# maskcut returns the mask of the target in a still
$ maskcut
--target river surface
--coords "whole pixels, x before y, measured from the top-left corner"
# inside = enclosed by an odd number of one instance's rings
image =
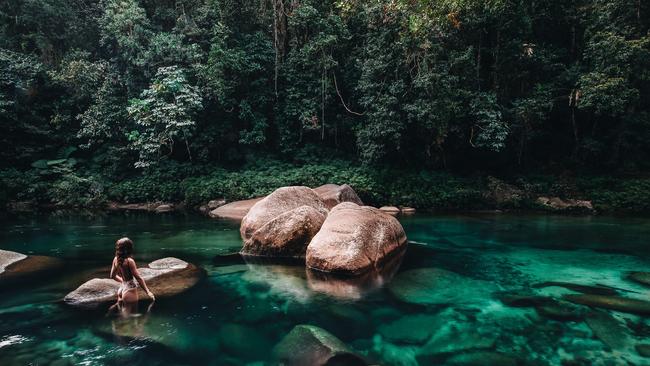
[[[58,273],[0,290],[0,365],[186,365],[273,365],[273,347],[297,324],[311,324],[327,330],[371,363],[386,365],[505,365],[514,364],[549,365],[589,365],[650,364],[650,358],[642,358],[635,346],[650,342],[650,319],[634,315],[561,303],[559,308],[540,309],[528,304],[509,307],[503,297],[514,292],[557,299],[574,292],[566,287],[539,285],[551,281],[618,289],[620,296],[647,300],[650,290],[625,278],[629,271],[650,271],[650,218],[571,217],[502,214],[418,215],[400,218],[410,241],[406,254],[381,274],[355,281],[315,276],[299,265],[239,263],[222,255],[237,251],[241,245],[237,224],[193,215],[116,214],[90,215],[60,213],[43,216],[4,218],[0,223],[0,248],[24,253],[57,257],[65,260],[65,268]],[[203,267],[208,275],[193,288],[179,297],[158,300],[148,311],[141,305],[143,315],[124,320],[106,314],[106,308],[87,312],[67,307],[60,299],[96,273],[108,275],[115,239],[127,235],[135,241],[135,258],[140,266],[160,257],[174,256]]]

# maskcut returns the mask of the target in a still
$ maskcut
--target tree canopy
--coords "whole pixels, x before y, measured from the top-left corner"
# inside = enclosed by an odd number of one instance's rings
[[[61,158],[63,149],[74,147],[79,166],[106,174],[170,162],[225,165],[239,164],[250,156],[276,156],[281,159],[336,157],[371,165],[378,163],[432,169],[494,169],[522,171],[544,167],[579,167],[598,170],[636,172],[648,169],[650,156],[650,4],[643,1],[602,0],[550,1],[498,0],[485,1],[465,0],[329,0],[162,0],[10,0],[0,3],[0,124],[3,130],[0,151],[3,166],[27,169],[37,161]]]

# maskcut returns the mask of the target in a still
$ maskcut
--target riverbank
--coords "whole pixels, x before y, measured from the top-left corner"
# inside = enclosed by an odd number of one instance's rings
[[[377,206],[413,207],[421,211],[520,210],[592,213],[590,209],[576,202],[589,202],[595,213],[622,214],[650,213],[650,177],[623,177],[548,175],[518,175],[505,177],[488,175],[461,176],[443,172],[421,171],[366,167],[344,162],[293,165],[274,161],[232,171],[213,167],[167,166],[119,178],[103,176],[93,172],[76,171],[59,173],[33,169],[26,171],[0,170],[0,204],[8,210],[20,210],[74,208],[141,209],[154,211],[161,205],[169,205],[174,209],[197,209],[211,201],[229,202],[263,196],[282,186],[299,185],[314,187],[329,183],[351,185],[366,204]],[[158,211],[168,211],[169,207],[164,206]]]

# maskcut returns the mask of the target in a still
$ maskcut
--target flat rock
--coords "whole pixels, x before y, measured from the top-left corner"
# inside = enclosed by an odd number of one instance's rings
[[[508,306],[513,307],[532,307],[544,304],[548,299],[547,297],[537,295],[529,292],[523,291],[510,291],[506,292],[501,292],[496,294],[496,297],[503,303]]]
[[[155,294],[156,298],[164,298],[174,296],[185,291],[195,285],[204,274],[202,270],[193,265],[176,258],[168,257],[151,262],[147,267],[138,268],[138,270],[152,292]],[[101,304],[115,301],[119,283],[110,278],[94,278],[81,285],[75,290],[65,296],[64,300],[68,305],[83,307],[93,307]],[[141,299],[148,299],[145,292],[138,286],[138,294]]]
[[[574,303],[588,306],[613,310],[641,315],[650,315],[650,302],[642,300],[628,298],[617,296],[609,296],[586,294],[575,295],[571,294],[563,295],[564,299]]]
[[[331,184],[326,184],[321,186],[313,189],[323,200],[328,209],[331,209],[340,203],[345,202],[352,202],[358,205],[363,205],[361,200],[358,196],[356,192],[350,186],[346,184],[341,185]]]
[[[307,245],[320,229],[325,219],[325,214],[310,206],[301,206],[292,210],[283,213],[269,221],[257,230],[246,240],[240,254],[247,256],[278,257],[304,258],[307,249]]]
[[[0,250],[0,284],[8,284],[23,278],[30,278],[36,275],[41,274],[56,269],[62,265],[62,261],[56,258],[44,256],[34,256],[6,250]]]
[[[6,269],[10,265],[27,258],[27,255],[21,253],[10,251],[4,250],[0,250],[0,274],[2,274]]]
[[[307,247],[306,262],[309,269],[332,273],[356,275],[366,272],[374,268],[380,268],[382,264],[405,249],[407,244],[405,232],[398,220],[373,207],[367,206],[362,206],[349,202],[343,202],[332,209],[327,217],[320,230],[313,238]]]
[[[252,206],[253,206],[258,202],[264,198],[262,197],[246,200],[232,202],[218,207],[210,211],[209,215],[214,218],[221,218],[233,220],[240,221],[244,218]]]
[[[630,342],[630,336],[628,331],[624,324],[623,324],[611,315],[602,311],[598,311],[588,315],[585,320],[590,329],[593,331],[594,335],[613,350],[624,350]]]
[[[282,365],[297,366],[308,365],[312,366],[337,365],[347,365],[351,366],[360,365],[366,365],[365,361],[360,357],[356,355],[341,341],[332,334],[321,328],[311,325],[296,325],[275,347],[273,353],[276,360]]]
[[[406,271],[398,274],[388,286],[390,293],[398,299],[406,303],[427,305],[436,304],[455,304],[472,303],[477,299],[484,298],[489,295],[493,287],[489,282],[485,281],[472,279],[450,271],[436,268],[421,268]]]
[[[383,206],[378,209],[384,212],[393,216],[397,216],[400,212],[400,210],[398,207],[392,206]]]

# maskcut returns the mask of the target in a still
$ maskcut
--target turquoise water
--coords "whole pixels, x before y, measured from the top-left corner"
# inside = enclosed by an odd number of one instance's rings
[[[301,266],[241,263],[220,256],[237,250],[241,245],[237,225],[200,216],[139,214],[73,215],[61,214],[3,219],[0,234],[0,248],[30,254],[54,256],[64,259],[67,266],[59,273],[1,290],[0,305],[0,365],[205,364],[220,365],[273,364],[272,349],[296,324],[312,324],[325,328],[370,362],[383,365],[476,364],[504,364],[516,360],[521,364],[558,365],[574,360],[577,364],[650,364],[634,347],[650,341],[650,321],[644,317],[611,311],[598,312],[608,320],[591,326],[583,317],[557,318],[532,307],[510,307],[501,301],[503,294],[512,291],[557,298],[572,291],[560,286],[535,287],[546,280],[615,287],[623,296],[647,300],[650,290],[624,278],[628,271],[650,270],[650,218],[569,217],[493,214],[457,215],[418,215],[401,219],[411,243],[404,257],[382,276],[351,281],[314,276]],[[90,277],[103,273],[107,276],[115,239],[127,235],[136,241],[135,259],[142,265],[159,257],[174,256],[203,267],[208,275],[198,285],[180,297],[159,300],[142,316],[124,320],[106,314],[105,309],[82,311],[67,307],[59,300]],[[595,310],[576,306],[569,309],[576,313],[591,313]],[[607,338],[607,333],[614,335],[616,341]]]

